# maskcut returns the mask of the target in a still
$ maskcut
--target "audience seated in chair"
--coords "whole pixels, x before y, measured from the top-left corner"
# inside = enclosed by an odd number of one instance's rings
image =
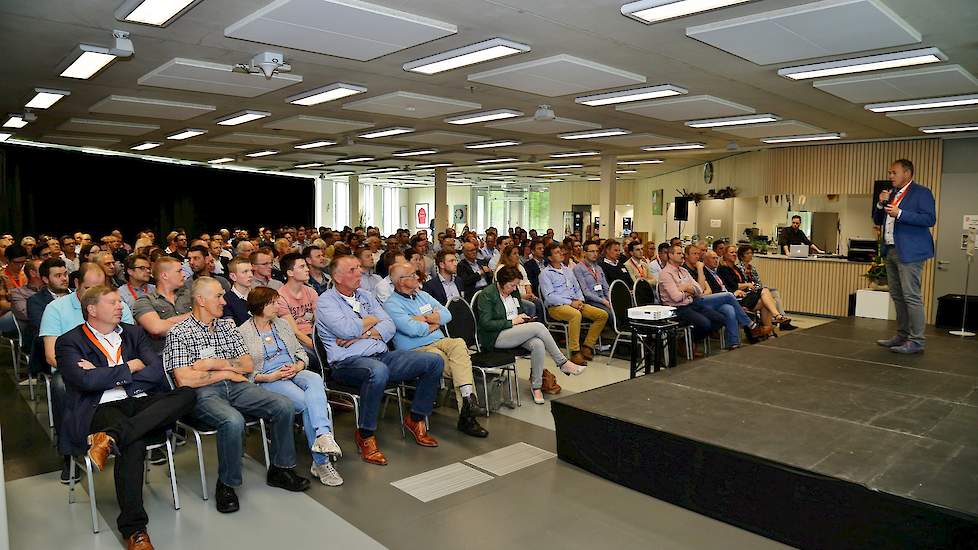
[[[767,288],[775,302],[776,308],[780,316],[785,316],[785,312],[778,289],[766,287],[763,283],[758,272],[752,262],[754,255],[754,249],[749,245],[737,246],[737,257],[739,261],[738,268],[739,266],[748,282],[754,283],[758,287]],[[794,330],[797,327],[793,325],[790,320],[782,320],[779,324],[779,329],[786,331]]]
[[[232,319],[238,327],[250,318],[247,302],[248,295],[252,287],[253,277],[252,266],[248,256],[236,256],[227,263],[227,272],[232,284],[231,291],[224,295],[225,303],[222,318]]]
[[[136,300],[134,311],[135,319],[150,336],[155,349],[162,350],[166,336],[172,327],[189,318],[192,306],[191,291],[185,284],[185,278],[180,261],[172,257],[161,256],[153,266],[153,270],[156,287],[154,291],[148,293]]]
[[[628,258],[624,263],[626,269],[633,280],[644,279],[655,285],[657,280],[652,271],[652,267],[649,260],[645,256],[645,248],[640,241],[632,241],[628,245]]]
[[[734,293],[741,301],[744,307],[751,311],[755,311],[760,313],[762,324],[766,326],[791,321],[778,311],[773,297],[768,289],[749,281],[740,267],[736,265],[737,255],[737,250],[735,246],[728,246],[722,259],[722,264],[717,268],[717,273],[722,280],[727,290]]]
[[[493,278],[493,272],[488,266],[488,259],[479,258],[479,253],[486,254],[485,249],[479,249],[471,242],[463,243],[462,252],[462,258],[458,263],[457,273],[461,286],[461,290],[466,300],[470,300],[475,293],[492,282]],[[487,236],[488,244],[490,236]]]
[[[141,297],[156,290],[155,285],[149,282],[152,276],[152,264],[149,257],[138,253],[127,256],[124,263],[127,280],[126,284],[120,287],[120,296],[125,303],[134,310],[136,301]]]
[[[622,280],[628,288],[632,288],[634,283],[632,278],[624,264],[621,257],[621,244],[612,239],[603,242],[603,257],[599,263],[600,267],[604,271],[608,286],[615,280]]]
[[[568,324],[568,339],[567,346],[571,353],[571,361],[579,365],[583,365],[594,356],[594,349],[608,319],[608,314],[605,310],[586,304],[578,281],[572,269],[563,265],[564,255],[560,245],[553,243],[545,250],[550,263],[541,273],[540,280],[541,293],[545,299],[545,306],[550,317]],[[583,319],[588,319],[591,323],[582,347],[580,341],[581,324]]]
[[[520,262],[519,247],[510,243],[503,249],[500,260],[495,269],[494,278],[502,267],[511,267],[518,270],[522,274],[518,287],[520,293],[523,308],[529,316],[534,317],[541,314],[543,303],[534,292],[527,273]]]
[[[306,364],[312,371],[317,372],[321,371],[321,367],[315,357],[315,352],[312,337],[314,328],[316,304],[318,296],[313,288],[307,284],[309,272],[304,260],[299,253],[287,253],[280,258],[280,267],[286,278],[286,282],[278,291],[280,298],[278,302],[278,315],[287,322],[297,339],[305,350],[309,359]]]
[[[457,275],[458,263],[458,257],[454,249],[442,249],[436,255],[435,259],[438,269],[435,275],[423,284],[423,290],[444,306],[451,298],[462,297],[462,292]]]

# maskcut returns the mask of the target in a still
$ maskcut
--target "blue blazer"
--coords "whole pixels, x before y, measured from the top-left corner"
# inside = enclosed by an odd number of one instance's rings
[[[934,226],[936,222],[936,211],[934,197],[930,190],[913,181],[900,204],[901,213],[899,219],[894,220],[894,244],[899,260],[903,263],[919,262],[934,257],[934,244],[929,228]],[[875,224],[883,227],[887,216],[886,212],[877,206],[874,210],[873,219]],[[890,201],[896,196],[893,192]]]
[[[57,338],[55,348],[59,371],[63,377],[66,388],[62,426],[58,434],[58,445],[60,453],[78,455],[87,451],[91,422],[103,391],[122,386],[130,397],[141,391],[151,394],[170,391],[163,369],[161,356],[154,351],[146,334],[141,327],[122,323],[122,360],[127,361],[138,358],[145,364],[145,368],[133,374],[125,364],[109,368],[107,358],[88,338],[80,325]],[[83,358],[95,365],[95,369],[83,370],[78,364]]]

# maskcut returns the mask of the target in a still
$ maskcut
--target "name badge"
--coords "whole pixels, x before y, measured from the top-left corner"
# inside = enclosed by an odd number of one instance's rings
[[[201,348],[200,353],[200,359],[206,359],[213,358],[216,356],[216,352],[214,348],[209,346]]]
[[[429,304],[425,304],[420,307],[420,313],[423,314],[428,314],[432,312],[433,310],[432,306]]]
[[[602,291],[603,286],[599,284],[595,284],[597,285],[594,285],[594,290],[599,292]]]
[[[310,311],[308,311],[303,315],[304,320],[308,321],[312,321],[314,318],[314,313]]]

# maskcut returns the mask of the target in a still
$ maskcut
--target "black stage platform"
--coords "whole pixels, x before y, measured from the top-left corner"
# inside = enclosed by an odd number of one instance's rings
[[[794,333],[652,374],[552,401],[559,457],[622,485],[792,545],[807,548],[903,548],[978,547],[978,343],[929,329],[926,354],[902,357],[876,345],[874,340],[892,335],[893,322],[850,318]]]

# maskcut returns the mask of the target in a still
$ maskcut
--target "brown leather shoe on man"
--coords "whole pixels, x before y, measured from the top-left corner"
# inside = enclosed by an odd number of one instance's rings
[[[427,447],[437,447],[439,442],[427,433],[427,427],[425,421],[423,420],[416,422],[409,415],[404,418],[404,425],[414,437],[414,438],[419,445]]]
[[[589,361],[593,359],[594,355],[594,349],[591,347],[586,345],[581,347],[580,353],[582,354],[585,360]]]
[[[544,368],[542,380],[541,391],[546,394],[553,395],[559,394],[563,389],[557,384],[555,376]]]
[[[377,441],[375,436],[371,436],[363,439],[357,429],[355,432],[355,442],[358,448],[361,458],[366,462],[377,465],[387,465],[388,462],[385,456],[379,449],[377,445]]]
[[[758,339],[765,338],[771,336],[774,327],[770,326],[759,325],[749,331],[753,339]]]
[[[155,550],[146,531],[138,531],[131,535],[127,540],[127,550]]]
[[[587,365],[587,360],[584,355],[580,352],[574,352],[568,357],[569,361],[577,365],[582,367]]]
[[[87,454],[92,463],[96,466],[99,471],[103,471],[105,465],[110,455],[118,454],[114,439],[105,432],[98,432],[93,434],[89,435],[88,440],[90,447]]]

